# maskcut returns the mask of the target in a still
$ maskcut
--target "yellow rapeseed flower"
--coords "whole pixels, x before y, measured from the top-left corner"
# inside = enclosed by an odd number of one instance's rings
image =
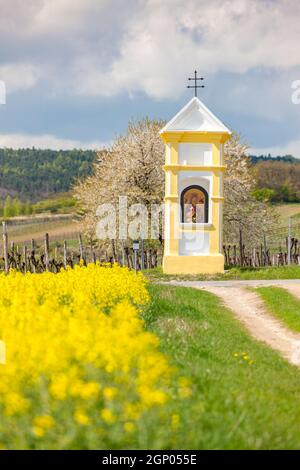
[[[110,400],[114,398],[117,394],[117,389],[115,388],[109,387],[105,387],[103,391],[103,395],[106,399]]]
[[[171,420],[171,425],[172,429],[176,430],[179,427],[180,423],[180,416],[177,414],[173,414]]]
[[[110,424],[114,423],[116,419],[114,415],[110,409],[104,408],[101,412],[101,416],[106,423]]]
[[[55,421],[52,416],[46,415],[42,415],[36,417],[33,422],[35,427],[36,426],[45,429],[49,429],[53,427],[55,425]]]
[[[86,426],[90,424],[90,418],[81,410],[76,410],[74,414],[74,418],[75,420],[78,424]]]
[[[82,425],[94,426],[94,435],[99,435],[101,429],[110,434],[108,440],[120,435],[120,428],[128,432],[134,432],[138,420],[154,409],[162,409],[171,395],[169,391],[172,386],[172,370],[167,359],[160,351],[158,338],[145,330],[140,308],[149,302],[147,282],[143,275],[118,266],[101,267],[98,263],[63,270],[57,274],[47,272],[39,274],[12,272],[8,275],[0,274],[0,340],[5,346],[5,365],[0,366],[0,428],[1,440],[14,448],[21,442],[28,448],[46,447],[47,442],[52,447],[57,447],[62,434],[74,442],[82,436]],[[180,387],[185,392],[190,389],[190,383],[181,378]],[[60,433],[48,432],[55,427]],[[103,424],[110,424],[109,431]]]
[[[40,438],[44,436],[45,434],[45,429],[42,428],[38,426],[34,426],[33,429],[33,433],[36,437]]]
[[[126,422],[124,425],[124,431],[127,433],[131,433],[135,430],[135,426],[134,423],[130,422]]]

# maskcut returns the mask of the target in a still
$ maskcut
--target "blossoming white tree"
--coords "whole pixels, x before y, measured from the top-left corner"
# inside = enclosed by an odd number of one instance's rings
[[[130,122],[126,133],[116,139],[111,148],[99,152],[93,175],[78,183],[75,189],[75,194],[78,199],[83,210],[82,215],[82,220],[85,231],[94,235],[97,221],[96,212],[97,208],[100,204],[107,203],[117,204],[119,195],[126,195],[129,203],[142,203],[148,208],[153,204],[162,204],[164,193],[164,173],[162,169],[164,162],[164,146],[159,136],[159,131],[163,126],[164,122],[147,118],[137,122]],[[269,230],[274,220],[274,215],[269,206],[254,199],[252,192],[255,187],[255,180],[247,154],[247,145],[241,141],[238,134],[233,134],[232,138],[225,144],[225,161],[227,168],[225,175],[224,190],[225,201],[224,214],[224,240],[229,243],[238,242],[241,229],[245,242],[252,245],[262,238],[264,231]]]
[[[277,220],[277,215],[273,209],[266,203],[257,201],[252,194],[256,186],[256,181],[254,172],[252,171],[250,159],[247,155],[248,146],[241,141],[240,137],[237,133],[233,133],[231,139],[225,143],[224,154],[226,167],[224,186],[224,197],[225,201],[224,210],[224,239],[226,243],[238,242],[241,230],[243,234],[243,239],[247,246],[254,246],[258,242],[262,243],[263,235],[271,230]]]

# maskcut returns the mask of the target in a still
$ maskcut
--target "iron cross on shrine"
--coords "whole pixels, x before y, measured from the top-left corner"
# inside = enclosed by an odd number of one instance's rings
[[[201,80],[201,81],[205,79],[202,77],[197,77],[197,72],[195,69],[194,74],[194,78],[188,78],[189,81],[192,80],[194,81],[194,85],[188,85],[187,88],[194,88],[195,92],[195,97],[197,97],[197,89],[199,88],[203,88],[206,86],[202,85],[198,85],[198,81]]]

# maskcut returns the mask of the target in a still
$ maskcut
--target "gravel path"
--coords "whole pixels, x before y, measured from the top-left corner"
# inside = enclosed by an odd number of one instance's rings
[[[256,293],[247,289],[247,287],[272,286],[283,287],[300,299],[300,280],[286,280],[258,281],[209,281],[205,282],[191,281],[173,281],[167,284],[196,288],[206,290],[221,298],[223,305],[231,310],[235,315],[245,326],[253,337],[264,342],[277,351],[292,364],[300,366],[300,335],[291,331],[275,318],[268,313],[260,296]]]
[[[289,292],[300,300],[300,284],[292,283],[283,285],[279,286],[282,287],[286,289]]]
[[[182,281],[172,280],[167,282],[167,284],[174,285],[189,287],[194,287],[198,288],[203,287],[212,287],[210,286],[219,287],[234,287],[247,286],[251,287],[268,286],[281,286],[285,288],[291,284],[300,285],[300,279],[289,279],[285,280],[238,280],[216,281]]]

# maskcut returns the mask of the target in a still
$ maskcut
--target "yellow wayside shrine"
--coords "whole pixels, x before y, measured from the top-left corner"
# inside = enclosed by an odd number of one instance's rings
[[[195,96],[160,132],[161,137],[165,143],[166,153],[164,169],[165,173],[165,245],[163,263],[163,272],[171,274],[219,273],[224,271],[224,257],[222,253],[223,184],[223,175],[225,168],[223,161],[223,145],[230,137],[231,131]]]

